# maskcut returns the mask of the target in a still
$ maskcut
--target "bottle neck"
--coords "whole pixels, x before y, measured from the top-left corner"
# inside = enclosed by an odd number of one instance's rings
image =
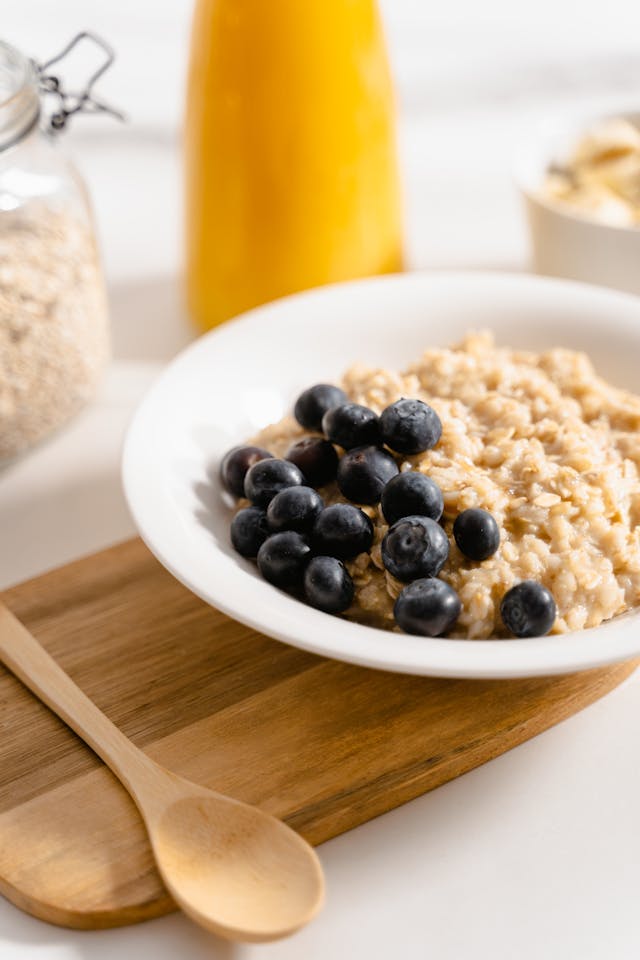
[[[0,152],[8,149],[20,141],[37,127],[40,115],[40,101],[35,70],[31,62],[14,48],[0,40]]]

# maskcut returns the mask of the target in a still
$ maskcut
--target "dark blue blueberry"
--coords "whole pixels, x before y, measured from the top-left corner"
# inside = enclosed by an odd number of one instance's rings
[[[341,561],[336,558],[327,556],[318,556],[311,559],[306,568],[304,575],[304,589],[307,602],[312,606],[329,613],[336,614],[344,611],[351,605],[354,594],[354,587],[352,579]]]
[[[274,534],[268,537],[261,546],[257,555],[258,567],[264,579],[276,586],[286,589],[296,588],[302,584],[305,567],[311,555],[311,551],[308,542],[301,534],[291,531],[287,531]]]
[[[372,446],[357,447],[347,451],[339,461],[337,475],[338,486],[343,495],[353,502],[365,504],[374,504],[378,502],[387,483],[398,474],[398,467],[393,457],[378,447]]]
[[[442,516],[444,506],[442,492],[436,483],[425,475],[415,471],[406,471],[391,479],[387,484],[382,493],[381,502],[382,509],[385,519],[389,525],[406,516],[419,515],[427,516],[436,521]]]
[[[255,558],[261,545],[270,534],[266,513],[263,509],[252,506],[238,511],[231,522],[230,534],[233,547],[240,554],[245,557]]]
[[[267,507],[271,500],[282,490],[289,487],[302,485],[304,480],[302,473],[294,464],[282,459],[271,458],[256,462],[249,469],[245,477],[244,490],[245,496],[257,506]]]
[[[369,550],[373,542],[374,531],[372,521],[362,510],[350,504],[337,503],[324,509],[315,522],[312,535],[312,542],[316,554],[331,556],[340,559],[348,559]]]
[[[447,560],[449,552],[449,541],[443,529],[436,521],[424,516],[410,516],[400,520],[390,527],[382,542],[382,558],[385,568],[395,577],[404,582],[426,577],[436,577]]]
[[[345,402],[347,397],[344,391],[333,385],[321,383],[311,387],[301,393],[294,406],[294,416],[301,426],[311,430],[320,430],[324,414],[330,409]]]
[[[269,528],[273,531],[292,530],[300,532],[310,531],[313,526],[315,520],[325,506],[322,499],[316,491],[310,487],[304,486],[288,487],[280,492],[271,500],[267,509],[267,517]]]
[[[305,437],[292,445],[287,452],[286,459],[296,464],[303,474],[307,483],[314,487],[320,487],[335,480],[338,463],[338,455],[333,445],[327,440],[320,437]]]
[[[254,463],[273,456],[270,452],[262,448],[250,445],[248,446],[236,446],[226,453],[220,465],[220,478],[225,489],[235,496],[239,498],[244,496],[244,482],[247,471]]]
[[[415,399],[402,399],[387,407],[380,416],[380,427],[383,440],[391,449],[399,453],[410,455],[416,454],[432,448],[438,443],[442,432],[442,425],[438,414],[423,401]]]
[[[557,615],[556,603],[550,591],[538,582],[528,580],[520,583],[513,587],[504,595],[500,608],[500,613],[504,624],[511,633],[520,638],[544,636],[551,630]]]
[[[380,443],[380,431],[379,418],[373,411],[366,407],[352,402],[348,402],[330,409],[324,416],[322,422],[322,430],[331,442],[339,445],[346,449],[372,444]]]
[[[456,621],[461,611],[461,601],[456,591],[443,581],[435,578],[427,578],[414,581],[403,589],[397,598],[394,607],[395,622],[407,633],[435,637],[444,635]]]
[[[453,534],[459,550],[468,558],[475,561],[482,561],[493,555],[498,549],[500,542],[500,532],[497,522],[489,512],[478,508],[471,508],[463,511],[456,517],[453,526]]]

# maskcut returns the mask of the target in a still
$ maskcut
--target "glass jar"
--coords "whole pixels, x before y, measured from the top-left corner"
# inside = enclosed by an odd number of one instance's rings
[[[41,131],[39,78],[33,63],[13,47],[0,41],[0,459],[11,457],[34,444],[72,417],[94,393],[109,357],[109,333],[105,289],[88,198],[82,180],[60,150],[58,141]]]

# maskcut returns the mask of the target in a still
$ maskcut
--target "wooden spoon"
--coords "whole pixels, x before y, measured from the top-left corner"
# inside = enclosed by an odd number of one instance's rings
[[[315,852],[300,836],[282,822],[252,806],[242,803],[193,783],[161,767],[133,745],[85,695],[5,606],[0,603],[0,660],[102,758],[132,796],[145,822],[159,872],[176,903],[195,921],[225,938],[244,941],[267,941],[286,936],[307,923],[322,906],[324,889],[323,872]]]

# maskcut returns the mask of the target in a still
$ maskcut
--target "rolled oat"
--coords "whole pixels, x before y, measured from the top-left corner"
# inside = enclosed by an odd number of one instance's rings
[[[109,342],[105,293],[93,234],[80,221],[65,213],[35,205],[18,211],[0,212],[0,458],[11,457],[39,440],[69,419],[94,393],[108,356]]]

